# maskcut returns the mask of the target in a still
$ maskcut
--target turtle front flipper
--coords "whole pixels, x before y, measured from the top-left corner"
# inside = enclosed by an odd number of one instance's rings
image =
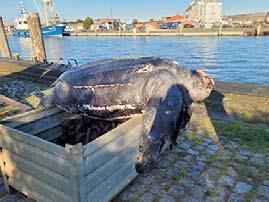
[[[175,85],[164,85],[152,94],[151,97],[148,101],[145,110],[143,114],[143,125],[142,132],[140,138],[139,149],[138,149],[136,169],[138,173],[148,172],[155,167],[159,159],[161,152],[167,148],[171,147],[173,143],[173,137],[176,130],[177,119],[182,108],[183,94],[181,90]]]

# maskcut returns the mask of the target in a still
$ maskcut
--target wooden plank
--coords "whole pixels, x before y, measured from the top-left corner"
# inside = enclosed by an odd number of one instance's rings
[[[120,190],[124,188],[124,187],[121,186],[126,184],[127,183],[122,183],[125,179],[128,183],[131,179],[132,181],[131,177],[135,177],[135,167],[135,158],[131,160],[127,163],[127,164],[116,172],[111,176],[105,180],[105,181],[93,190],[87,194],[87,202],[94,201],[92,202],[101,201],[102,198],[107,197],[106,194],[106,193],[110,193],[110,195],[115,195],[114,191]],[[127,178],[129,180],[126,180],[126,176]]]
[[[39,202],[39,201],[44,202],[44,201],[49,202],[54,202],[46,196],[44,196],[41,194],[36,192],[34,187],[30,187],[25,184],[25,182],[19,181],[14,180],[16,179],[10,178],[9,179],[9,185],[18,190],[27,196]]]
[[[17,140],[17,142],[19,145],[23,143],[28,144],[24,146],[30,145],[35,148],[39,148],[39,149],[54,155],[56,159],[56,157],[58,157],[63,159],[67,159],[67,157],[66,152],[64,148],[59,146],[55,144],[39,138],[20,131],[7,127],[3,125],[0,125],[0,143],[2,140],[2,142],[6,140],[4,139],[10,138],[7,140],[11,141],[6,143],[11,143],[13,139],[14,140]],[[12,138],[12,140],[9,139]],[[17,146],[15,145],[14,145],[15,147]]]
[[[132,167],[131,170],[124,179],[117,184],[115,184],[117,185],[111,188],[109,192],[107,192],[103,195],[106,195],[101,199],[99,200],[103,202],[106,201],[108,202],[109,201],[118,194],[129,184],[133,181],[138,174],[137,173],[134,167]]]
[[[45,140],[50,141],[54,140],[59,137],[63,134],[62,128],[61,126],[57,126],[53,128],[51,128],[40,133],[34,135]]]
[[[140,125],[142,120],[141,117],[142,117],[141,115],[137,115],[132,119],[126,122],[114,129],[110,131],[104,135],[98,138],[94,141],[84,146],[84,156],[85,158],[91,154],[92,154],[103,147],[108,144],[112,141],[121,136],[127,133],[130,129],[130,128],[134,128],[135,126]]]
[[[136,142],[139,138],[141,131],[141,125],[139,125],[134,128],[132,128],[129,132],[122,136],[118,138],[112,142],[96,152],[87,157],[85,161],[86,175],[87,175],[103,164],[107,161],[112,158],[120,152],[123,151],[128,148],[128,146],[132,143]]]
[[[3,150],[1,147],[0,152],[0,164],[2,177],[4,184],[5,189],[9,194],[10,192],[10,190],[8,184],[6,173],[4,171],[4,166],[5,166],[3,158]]]
[[[31,122],[16,128],[17,130],[22,131],[26,133],[31,133],[29,134],[35,135],[51,128],[53,128],[60,125],[64,119],[65,119],[71,116],[70,115],[64,112],[60,112],[51,116],[40,119],[41,120]]]
[[[53,107],[55,108],[48,108],[46,109],[42,108],[17,115],[16,116],[10,117],[1,121],[1,124],[6,124],[4,125],[8,126],[12,128],[15,128],[24,124],[38,120],[52,115],[58,113],[62,111],[61,109],[57,108]]]
[[[3,22],[2,17],[0,17],[0,52],[2,57],[12,58],[10,57],[12,57],[10,49],[6,35],[6,34]]]
[[[44,62],[47,60],[47,56],[46,55],[44,42],[42,33],[41,28],[41,24],[40,19],[38,13],[29,13],[27,16],[27,23],[29,27],[30,36],[32,43],[33,51],[34,55],[37,59],[37,61]]]
[[[12,106],[17,107],[21,110],[23,111],[27,111],[31,110],[31,107],[25,104],[23,104],[15,100],[1,94],[0,95],[0,100],[5,103]]]
[[[122,152],[110,160],[105,163],[97,169],[92,173],[86,177],[86,182],[87,192],[91,191],[92,190],[100,184],[106,179],[110,176],[112,175],[118,170],[130,161],[130,159],[131,159],[135,158],[137,150],[137,145],[139,141],[135,142],[134,142],[127,150]]]
[[[21,157],[40,165],[52,170],[67,177],[68,177],[70,173],[67,161],[63,159],[45,151],[35,147],[28,144],[23,143],[22,141],[18,141],[9,137],[4,137],[6,138],[0,138],[0,147],[1,147]]]
[[[85,172],[83,154],[83,148],[81,143],[78,144],[73,146],[67,144],[65,148],[67,152],[70,159],[70,171],[71,169],[70,177],[70,181],[72,188],[73,192],[72,193],[72,198],[73,202],[86,202],[86,196],[85,177]]]
[[[56,201],[72,201],[71,196],[58,190],[51,186],[37,179],[30,175],[29,175],[22,171],[18,169],[17,168],[15,173],[12,169],[7,166],[9,165],[5,166],[5,171],[9,177],[8,179],[8,183],[11,184],[15,184],[13,183],[19,182],[23,185],[22,189],[26,188],[30,191],[34,190],[33,191],[41,195],[46,196],[49,200]],[[24,190],[20,190],[18,191],[22,191]]]
[[[46,168],[35,163],[10,152],[4,149],[3,152],[3,160],[8,167],[10,169],[14,172],[18,171],[16,170],[18,169],[26,173],[27,174],[32,176],[42,181],[47,184],[56,188],[68,194],[72,194],[70,193],[72,192],[70,183],[69,178],[65,177],[62,175],[52,171],[52,170]]]

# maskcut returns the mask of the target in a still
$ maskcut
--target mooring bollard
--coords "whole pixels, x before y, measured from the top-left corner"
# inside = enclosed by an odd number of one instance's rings
[[[47,60],[44,43],[43,37],[41,29],[41,25],[39,15],[36,13],[29,13],[27,17],[27,22],[29,26],[29,30],[32,43],[33,50],[34,54],[39,62],[46,62]]]
[[[218,36],[222,36],[222,30],[223,24],[221,23],[218,30]]]
[[[0,17],[0,50],[2,57],[12,58],[10,57],[12,57],[10,49],[6,35],[6,34],[3,22],[2,17]]]
[[[180,27],[180,31],[179,35],[182,36],[183,36],[184,30],[183,32],[184,28],[184,24],[181,24]]]
[[[259,23],[257,27],[257,36],[260,36],[261,35],[262,23]]]

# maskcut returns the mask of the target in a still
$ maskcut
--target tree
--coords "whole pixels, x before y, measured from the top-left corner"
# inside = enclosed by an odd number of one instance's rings
[[[95,24],[94,23],[93,19],[90,17],[86,17],[84,21],[83,20],[83,25],[84,29],[90,29],[91,25]]]

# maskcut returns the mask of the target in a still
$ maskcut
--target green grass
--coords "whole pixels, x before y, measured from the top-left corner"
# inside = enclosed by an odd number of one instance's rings
[[[177,181],[181,179],[186,176],[186,172],[184,171],[182,171],[178,173],[172,177],[172,180]]]
[[[216,193],[214,190],[210,189],[206,191],[205,194],[207,197],[213,197],[217,194]]]
[[[187,156],[189,154],[185,151],[182,151],[178,153],[177,154],[178,157],[182,157],[183,158]]]
[[[269,152],[269,128],[267,125],[263,124],[254,124],[250,123],[245,120],[241,119],[240,119],[235,120],[230,122],[214,121],[213,124],[217,133],[220,137],[226,137],[226,138],[237,142],[242,145],[247,147],[253,151],[258,152]]]

